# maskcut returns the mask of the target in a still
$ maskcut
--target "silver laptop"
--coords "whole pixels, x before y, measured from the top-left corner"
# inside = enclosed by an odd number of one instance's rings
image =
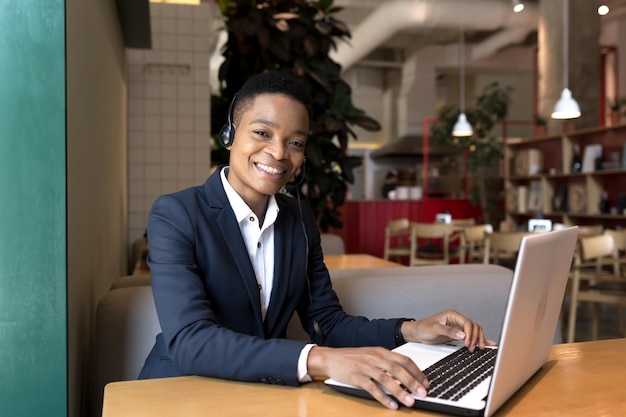
[[[433,380],[437,377],[436,373],[449,370],[452,365],[445,364],[440,371],[428,371],[429,367],[435,368],[437,363],[455,355],[468,355],[468,351],[459,343],[440,345],[425,345],[417,343],[408,343],[393,350],[407,355],[428,375],[431,385],[428,398],[417,398],[414,407],[465,416],[491,416],[534,374],[541,368],[548,358],[556,329],[577,237],[578,226],[556,231],[529,235],[522,239],[505,314],[498,349],[488,349],[495,356],[483,364],[482,358],[475,358],[469,354],[476,367],[480,366],[479,378],[459,395],[435,397]],[[324,383],[340,391],[371,398],[368,393],[359,388],[329,379]],[[476,351],[484,356],[486,352]]]

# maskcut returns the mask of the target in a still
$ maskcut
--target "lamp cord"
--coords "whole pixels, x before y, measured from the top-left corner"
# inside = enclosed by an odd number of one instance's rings
[[[569,44],[568,36],[569,32],[568,29],[569,21],[568,23],[569,11],[569,0],[564,0],[563,15],[563,70],[564,88],[568,88],[568,52]]]
[[[464,113],[465,97],[465,80],[464,57],[464,29],[463,24],[461,24],[460,33],[460,43],[459,50],[460,58],[459,56],[460,62],[460,98],[461,96],[460,107],[461,113]]]

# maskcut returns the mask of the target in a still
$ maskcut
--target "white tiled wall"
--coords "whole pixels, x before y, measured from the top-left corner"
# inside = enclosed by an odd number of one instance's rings
[[[128,135],[129,244],[143,236],[150,207],[158,196],[202,183],[206,180],[210,170],[210,101],[209,78],[209,49],[213,8],[206,4],[199,6],[187,6],[150,3],[152,46],[151,50],[128,49],[129,76]]]

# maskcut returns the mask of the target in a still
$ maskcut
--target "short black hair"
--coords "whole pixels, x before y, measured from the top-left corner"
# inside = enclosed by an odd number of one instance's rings
[[[263,94],[278,94],[287,96],[301,103],[306,109],[311,120],[312,116],[312,98],[305,84],[297,78],[289,73],[273,71],[269,71],[253,75],[248,79],[237,93],[234,99],[232,114],[233,125],[237,123],[240,117],[242,112],[246,110],[257,96]]]

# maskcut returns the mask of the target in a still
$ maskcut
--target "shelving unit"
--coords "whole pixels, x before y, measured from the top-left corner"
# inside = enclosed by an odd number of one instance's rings
[[[556,222],[567,225],[586,224],[602,224],[606,227],[626,227],[626,213],[622,212],[612,213],[601,213],[599,207],[603,192],[607,192],[610,208],[618,209],[618,196],[626,196],[626,169],[619,167],[607,169],[599,169],[592,172],[572,172],[571,164],[576,144],[580,149],[581,157],[584,158],[586,147],[595,144],[602,145],[602,161],[609,161],[612,154],[618,152],[620,165],[626,139],[626,124],[617,126],[583,129],[558,135],[523,139],[508,140],[505,145],[505,219],[508,224],[517,227],[523,227],[523,223],[539,214]],[[527,161],[537,158],[537,153],[543,157],[540,167],[533,170],[533,164]],[[538,208],[528,209],[528,202],[538,201]],[[559,205],[554,196],[563,201],[568,203]],[[526,169],[525,173],[515,172],[519,168]],[[534,184],[538,193],[531,191]],[[525,187],[528,196],[523,196]]]

